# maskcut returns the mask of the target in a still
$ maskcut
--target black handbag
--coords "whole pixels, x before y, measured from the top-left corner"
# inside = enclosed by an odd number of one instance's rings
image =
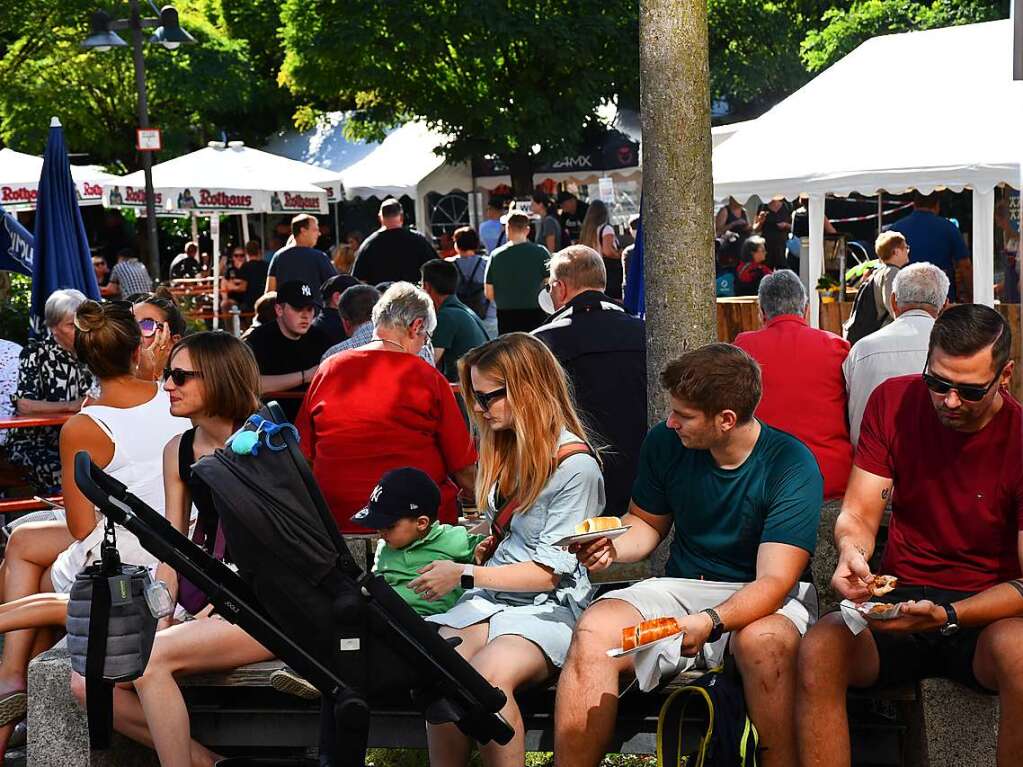
[[[113,721],[113,688],[116,683],[131,681],[142,676],[149,660],[155,636],[157,621],[147,604],[146,591],[152,582],[145,567],[121,563],[113,523],[108,519],[105,525],[100,560],[86,567],[78,574],[70,592],[67,622],[67,642],[74,671],[86,678],[86,705],[91,749],[109,748]]]

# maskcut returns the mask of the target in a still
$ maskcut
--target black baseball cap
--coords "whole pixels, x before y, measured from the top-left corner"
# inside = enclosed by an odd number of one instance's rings
[[[298,280],[291,280],[277,288],[276,304],[287,304],[298,309],[320,305],[318,292],[307,284]]]
[[[366,507],[352,516],[350,520],[359,525],[374,529],[386,528],[405,518],[426,516],[433,520],[437,518],[440,502],[440,490],[434,481],[423,471],[410,467],[391,470],[384,474],[372,492]]]

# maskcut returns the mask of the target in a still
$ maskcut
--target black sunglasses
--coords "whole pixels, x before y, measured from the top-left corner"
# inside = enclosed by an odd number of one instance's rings
[[[996,373],[993,380],[985,386],[980,385],[958,384],[951,382],[927,372],[926,368],[922,375],[923,379],[929,390],[939,395],[945,395],[954,389],[962,400],[970,402],[977,402],[983,399],[991,389],[1000,379],[1004,367]]]
[[[197,371],[190,371],[177,368],[165,368],[163,372],[163,378],[166,380],[172,380],[175,385],[180,387],[185,385],[185,383],[194,378],[202,378],[202,374]]]
[[[484,411],[488,412],[491,404],[498,399],[506,396],[507,390],[505,386],[488,392],[481,392],[473,390],[474,397]]]

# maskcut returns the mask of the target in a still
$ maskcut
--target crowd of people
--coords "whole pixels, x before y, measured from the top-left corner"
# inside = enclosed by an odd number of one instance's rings
[[[188,334],[177,306],[164,295],[141,292],[124,301],[92,302],[76,291],[55,291],[46,304],[47,335],[21,352],[14,403],[19,413],[75,413],[60,430],[23,430],[8,437],[7,452],[33,470],[38,488],[63,493],[66,517],[14,527],[0,570],[0,628],[6,633],[0,670],[0,742],[5,743],[26,710],[26,667],[64,621],[69,585],[103,539],[95,511],[76,486],[71,461],[79,449],[213,556],[231,562],[211,492],[191,466],[223,446],[264,398],[295,391],[281,400],[340,532],[380,534],[374,569],[490,682],[508,694],[502,714],[516,732],[509,744],[480,747],[486,765],[524,765],[526,732],[514,693],[556,679],[555,755],[562,767],[597,767],[609,747],[624,679],[649,692],[684,670],[714,668],[734,657],[766,767],[850,764],[845,690],[942,675],[1000,697],[999,764],[1009,765],[1023,749],[1023,734],[1013,726],[1023,709],[1023,586],[1019,532],[1023,525],[1023,410],[1010,393],[1012,331],[999,312],[977,305],[948,306],[950,280],[944,265],[909,259],[909,235],[886,233],[875,244],[884,266],[856,307],[856,342],[808,326],[808,290],[787,264],[787,206],[770,202],[743,242],[764,327],[685,352],[658,371],[667,416],[648,430],[646,324],[622,309],[620,245],[600,201],[560,200],[578,229],[567,227],[542,194],[529,212],[493,210],[482,227],[454,232],[455,255],[445,259],[405,223],[397,200],[381,204],[378,229],[360,244],[348,276],[320,249],[316,217],[299,215],[262,276],[244,270],[261,249],[235,248],[223,288],[232,300],[249,302],[262,315],[242,340],[216,330]],[[115,691],[114,727],[156,750],[165,766],[213,765],[218,755],[191,738],[187,711],[175,678],[269,659],[270,653],[241,629],[211,613],[203,595],[118,528],[122,559],[151,568],[178,602],[175,615],[161,620],[146,674]],[[822,616],[809,572],[825,500],[841,501],[833,589],[854,603],[868,601],[876,575],[894,575],[900,616],[853,634],[839,611]],[[589,574],[646,558],[671,535],[666,575],[597,594]],[[630,625],[672,616],[681,630],[676,639],[628,656],[608,657]],[[432,765],[467,765],[472,744],[455,726],[431,724],[426,726]],[[627,533],[562,547],[556,543],[599,514],[620,517]],[[276,676],[281,689],[312,697],[316,690],[287,669]],[[716,222],[721,232],[744,230],[745,214],[728,205]],[[887,508],[892,513],[882,561],[871,559]],[[464,527],[463,509],[482,513],[479,528]],[[82,700],[85,681],[73,674],[70,689]]]

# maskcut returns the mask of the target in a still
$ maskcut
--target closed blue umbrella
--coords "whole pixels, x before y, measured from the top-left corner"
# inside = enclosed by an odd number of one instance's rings
[[[16,218],[13,214],[6,212],[0,205],[0,270],[15,272],[28,276],[32,276],[32,271],[34,244],[34,237]]]
[[[51,122],[38,191],[35,227],[35,254],[33,268],[31,319],[33,336],[43,333],[43,313],[46,300],[55,290],[73,288],[96,300],[100,295],[91,261],[91,254],[79,207],[75,183],[72,178],[62,128],[58,119],[54,117]]]

